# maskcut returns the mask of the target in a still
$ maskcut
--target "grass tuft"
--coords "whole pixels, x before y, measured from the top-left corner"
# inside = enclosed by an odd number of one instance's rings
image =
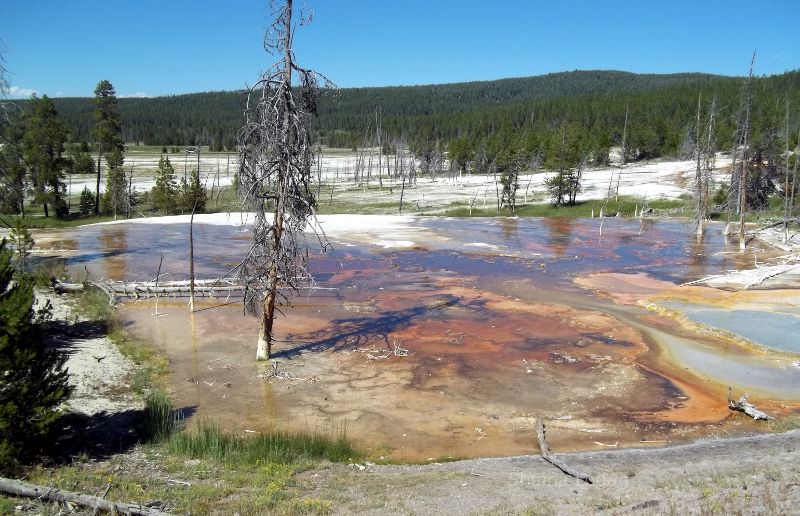
[[[278,432],[247,437],[242,437],[221,431],[216,425],[209,423],[201,423],[194,429],[174,435],[170,441],[170,447],[173,452],[195,458],[211,458],[225,462],[239,464],[277,463],[286,464],[305,459],[326,459],[333,462],[342,462],[356,459],[361,456],[344,436],[334,437],[312,434]]]
[[[159,442],[167,439],[174,434],[180,424],[180,419],[179,415],[173,408],[172,403],[167,393],[160,389],[155,389],[150,392],[145,400],[145,415],[143,427],[142,438],[147,442]]]

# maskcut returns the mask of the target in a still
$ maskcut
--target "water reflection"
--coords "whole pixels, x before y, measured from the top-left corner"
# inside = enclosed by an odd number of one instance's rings
[[[572,220],[565,218],[547,218],[542,220],[549,230],[547,245],[554,251],[556,257],[560,257],[565,254],[572,240],[573,225]]]

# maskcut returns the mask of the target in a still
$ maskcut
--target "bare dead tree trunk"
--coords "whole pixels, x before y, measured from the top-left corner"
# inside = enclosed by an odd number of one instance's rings
[[[750,122],[750,115],[752,98],[750,90],[756,53],[754,51],[751,61],[748,77],[745,88],[744,103],[744,116],[740,139],[742,148],[741,171],[739,177],[739,243],[740,251],[744,251],[746,247],[745,222],[745,217],[747,209],[747,169]]]
[[[253,228],[254,245],[239,267],[239,277],[245,285],[245,307],[260,319],[256,358],[262,361],[271,357],[276,306],[287,304],[292,291],[296,291],[300,282],[312,280],[307,269],[307,252],[302,249],[303,230],[309,217],[314,217],[316,202],[312,187],[314,155],[311,139],[309,117],[316,112],[316,91],[320,85],[320,75],[300,67],[294,62],[292,47],[292,0],[285,0],[277,7],[273,1],[275,19],[264,40],[265,50],[281,55],[280,61],[266,72],[249,93],[246,111],[246,123],[239,135],[240,165],[239,192],[244,205],[255,212]],[[295,102],[292,85],[293,71],[298,73],[301,104]],[[251,96],[257,91],[261,97],[251,107]],[[318,237],[324,251],[327,247],[323,235]]]
[[[378,110],[376,108],[376,136],[378,148],[378,171],[379,187],[382,191],[383,188],[382,175],[382,139],[381,128]]]
[[[703,183],[701,158],[702,154],[701,147],[701,127],[700,123],[701,117],[701,106],[702,92],[698,97],[696,117],[695,143],[696,151],[695,199],[696,205],[696,234],[702,237],[704,224],[704,209],[703,205],[704,201],[702,193]]]
[[[626,146],[627,130],[629,110],[629,104],[626,104],[626,110],[623,131],[622,143],[621,148],[621,164],[624,165],[626,164]]]
[[[788,95],[785,99],[785,161],[784,166],[785,176],[784,199],[784,219],[783,230],[784,228],[783,241],[784,244],[788,243],[789,236],[788,225],[789,225],[788,221],[790,216],[789,211],[789,137],[789,102]]]
[[[277,187],[278,197],[274,217],[272,235],[273,262],[270,267],[260,327],[257,350],[256,360],[264,360],[270,358],[272,342],[276,292],[278,287],[278,258],[281,253],[281,246],[283,233],[285,202],[285,177],[289,171],[290,159],[287,155],[282,157],[279,167],[277,179]],[[292,0],[286,0],[286,20],[285,27],[283,75],[281,88],[284,101],[287,105],[291,103],[292,64],[291,33]],[[283,113],[283,143],[285,151],[290,145],[290,112],[286,108]]]
[[[132,181],[135,162],[132,162],[130,172],[128,190],[128,197],[126,205],[126,218],[130,220],[131,216],[133,195]]]
[[[100,142],[98,141],[97,146],[98,144],[97,174],[96,172],[96,193],[94,210],[94,214],[97,215],[99,214],[100,188],[101,176],[101,171],[102,151]]]
[[[193,220],[196,208],[196,203],[195,201],[190,217],[189,240],[189,284],[190,300],[189,304],[190,308],[190,312],[194,312],[195,308],[195,277],[194,256],[193,233]]]
[[[148,516],[168,516],[168,513],[154,509],[142,504],[136,504],[109,501],[102,497],[61,490],[51,486],[38,485],[23,481],[0,477],[0,492],[14,496],[30,498],[43,501],[61,503],[65,505],[69,503],[88,509],[93,509],[95,513],[102,510],[109,513]]]
[[[399,169],[402,182],[401,187],[401,193],[400,197],[399,210],[400,214],[402,214],[404,195],[407,179],[407,174],[405,170],[405,153],[403,150],[403,154],[400,155]],[[395,168],[395,174],[397,174],[397,165]],[[399,143],[397,147],[400,147]],[[397,154],[396,157],[397,160]]]

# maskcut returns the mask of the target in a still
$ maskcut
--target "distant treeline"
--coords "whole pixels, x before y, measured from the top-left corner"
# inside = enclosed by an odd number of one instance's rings
[[[633,158],[679,154],[694,120],[699,94],[705,107],[715,98],[718,109],[717,139],[721,148],[726,148],[731,141],[740,100],[742,78],[697,74],[637,74],[614,71],[575,71],[534,77],[439,85],[340,89],[323,95],[318,106],[317,139],[324,146],[358,148],[373,136],[378,112],[384,143],[400,142],[412,146],[446,145],[456,139],[480,141],[499,133],[522,135],[531,148],[565,123],[581,127],[590,147],[603,149],[621,142],[626,113],[628,111],[627,146]],[[214,151],[235,148],[236,133],[242,123],[246,97],[243,92],[209,92],[152,98],[119,98],[124,141],[147,145],[209,145]],[[754,119],[783,113],[786,99],[796,114],[800,109],[800,71],[754,79]],[[71,129],[73,141],[89,141],[93,107],[91,98],[53,98],[60,115]],[[791,132],[796,135],[798,116],[790,118]]]

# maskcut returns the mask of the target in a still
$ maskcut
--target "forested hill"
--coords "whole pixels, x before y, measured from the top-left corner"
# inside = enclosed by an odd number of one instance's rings
[[[715,96],[722,115],[729,119],[738,104],[742,78],[691,73],[658,75],[610,71],[573,71],[532,77],[437,85],[361,88],[347,88],[323,95],[319,105],[318,133],[324,144],[349,147],[361,144],[369,124],[374,124],[375,114],[379,110],[384,133],[389,137],[412,141],[421,137],[445,141],[458,137],[486,136],[505,124],[518,128],[526,126],[549,130],[563,122],[578,123],[612,141],[619,137],[627,108],[631,127],[653,132],[667,149],[675,147],[696,108],[698,93],[708,101]],[[233,147],[237,129],[242,125],[245,96],[242,92],[210,92],[151,98],[119,98],[125,141],[154,145],[210,145],[215,148]],[[800,108],[800,70],[756,79],[754,91],[758,97],[783,104],[787,96],[795,109]],[[56,98],[55,103],[60,114],[72,128],[74,141],[89,140],[93,106],[90,98]]]

